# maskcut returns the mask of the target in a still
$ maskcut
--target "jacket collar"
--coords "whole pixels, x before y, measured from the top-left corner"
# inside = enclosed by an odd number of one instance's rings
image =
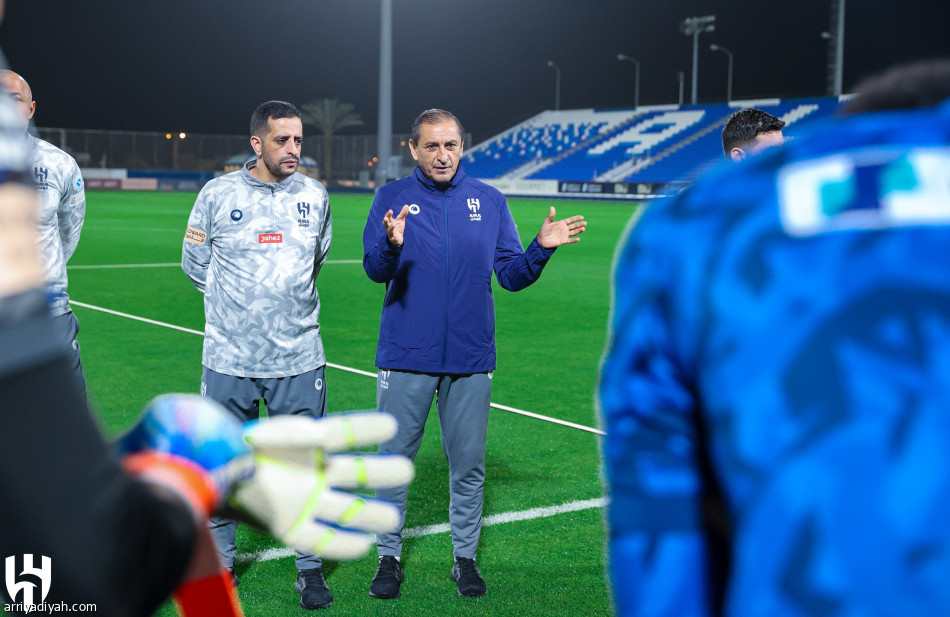
[[[256,178],[250,173],[250,169],[258,165],[256,160],[247,161],[241,171],[241,174],[244,181],[252,187],[278,191],[288,191],[294,180],[294,173],[287,178],[279,182],[269,183],[262,182]]]
[[[416,179],[428,190],[442,192],[450,192],[462,184],[466,177],[462,164],[460,162],[455,175],[451,181],[447,184],[437,184],[432,180],[426,177],[418,166],[415,168],[413,173]]]

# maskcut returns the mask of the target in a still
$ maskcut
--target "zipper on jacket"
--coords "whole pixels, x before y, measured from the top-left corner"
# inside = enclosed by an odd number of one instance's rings
[[[271,228],[277,232],[276,209],[275,205],[276,199],[276,187],[272,185],[269,187],[271,191],[270,216],[271,214]]]
[[[447,359],[448,330],[449,326],[450,290],[451,279],[450,270],[450,244],[448,220],[448,205],[446,199],[446,195],[443,191],[442,199],[443,203],[443,215],[445,246],[445,275],[444,298],[444,319],[443,330],[442,367],[444,372],[446,367]]]

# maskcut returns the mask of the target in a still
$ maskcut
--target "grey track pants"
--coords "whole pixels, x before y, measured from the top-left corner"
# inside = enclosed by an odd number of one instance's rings
[[[259,417],[261,397],[266,401],[268,415],[297,414],[318,418],[326,415],[327,408],[326,389],[324,376],[325,366],[299,375],[278,378],[256,378],[225,375],[203,368],[201,394],[220,403],[243,422]],[[236,521],[221,517],[212,517],[209,525],[223,565],[232,569],[236,550],[235,540],[237,525]],[[297,551],[296,565],[299,571],[322,567],[320,556]]]
[[[419,449],[433,396],[437,394],[437,406],[443,450],[449,462],[450,482],[450,499],[449,518],[455,557],[475,558],[480,535],[485,474],[485,455],[491,391],[491,373],[463,374],[428,374],[390,370],[379,370],[377,386],[377,405],[379,409],[393,414],[399,422],[398,432],[392,439],[380,445],[380,453],[397,453],[414,459]],[[400,556],[402,549],[402,530],[396,533],[378,534],[378,554]],[[376,497],[394,502],[400,508],[402,525],[405,521],[408,486],[377,490]]]

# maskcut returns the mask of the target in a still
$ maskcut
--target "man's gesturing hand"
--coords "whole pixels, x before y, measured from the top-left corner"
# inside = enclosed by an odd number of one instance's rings
[[[544,220],[537,238],[542,247],[549,249],[555,248],[564,244],[575,243],[580,240],[576,236],[584,232],[587,224],[580,215],[557,221],[554,220],[555,216],[555,208],[551,206],[548,217]]]
[[[383,225],[386,231],[388,242],[394,246],[402,246],[404,239],[405,220],[409,212],[409,206],[405,204],[399,214],[394,219],[393,214],[393,210],[388,210],[383,219]]]

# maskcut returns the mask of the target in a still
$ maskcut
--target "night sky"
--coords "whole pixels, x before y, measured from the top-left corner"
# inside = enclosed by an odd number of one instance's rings
[[[619,52],[640,60],[640,105],[675,103],[678,99],[677,71],[685,71],[684,102],[690,102],[692,38],[679,33],[679,22],[686,17],[716,14],[716,32],[699,35],[699,102],[723,101],[726,96],[727,56],[708,49],[713,42],[735,53],[733,99],[822,95],[826,92],[828,45],[820,33],[829,28],[829,0],[774,1],[770,0],[393,0],[394,60],[394,133],[408,132],[413,117],[424,108],[441,107],[455,112],[477,143],[554,105],[555,71],[546,64],[551,59],[561,67],[561,109],[632,107],[634,96],[634,64],[615,59]],[[105,0],[8,0],[0,41],[10,66],[29,80],[38,103],[37,126],[247,135],[250,112],[263,100],[281,99],[300,104],[326,96],[353,103],[366,123],[342,134],[374,134],[377,122],[379,35],[379,0],[168,0],[161,2]],[[865,76],[906,60],[950,55],[950,7],[945,0],[847,0],[844,83],[845,92]]]

